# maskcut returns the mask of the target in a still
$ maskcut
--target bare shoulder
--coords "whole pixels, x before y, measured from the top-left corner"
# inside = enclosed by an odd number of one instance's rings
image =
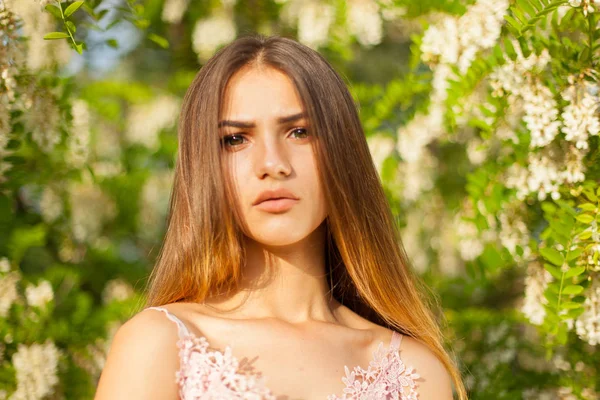
[[[111,399],[132,399],[136,398],[153,399],[176,399],[178,394],[175,373],[179,367],[177,343],[179,338],[176,324],[167,318],[163,312],[152,310],[143,310],[124,323],[117,331],[112,341],[105,365],[98,383],[95,400]]]
[[[450,374],[444,365],[430,348],[422,342],[410,336],[404,335],[400,347],[400,356],[402,360],[407,367],[413,367],[415,373],[419,374],[420,378],[416,380],[420,400],[438,399],[441,400],[452,400],[452,382]]]

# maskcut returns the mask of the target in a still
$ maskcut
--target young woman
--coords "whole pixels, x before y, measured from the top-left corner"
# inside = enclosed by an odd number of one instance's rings
[[[452,400],[452,382],[460,399],[467,399],[457,366],[443,348],[442,335],[418,277],[412,272],[362,130],[355,104],[343,80],[319,53],[291,39],[253,35],[239,38],[213,56],[200,71],[186,93],[180,118],[178,155],[165,239],[149,285],[147,307],[124,324],[116,333],[96,392],[96,400],[135,399],[395,399]]]

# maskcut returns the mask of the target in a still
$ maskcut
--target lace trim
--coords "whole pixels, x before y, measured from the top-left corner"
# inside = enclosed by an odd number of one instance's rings
[[[418,400],[418,393],[416,389],[417,385],[414,380],[421,377],[412,366],[407,367],[401,359],[399,353],[396,349],[385,349],[382,342],[380,343],[367,369],[357,366],[351,372],[346,365],[345,370],[346,375],[342,380],[346,385],[341,398],[334,395],[327,396],[327,400],[362,399],[375,399]]]
[[[218,350],[210,351],[207,339],[188,333],[177,341],[181,365],[176,374],[176,380],[180,388],[180,397],[185,400],[201,399],[207,392],[213,398],[268,400],[275,400],[275,397],[266,385],[261,373],[255,370],[251,364],[245,361],[241,362],[233,355],[231,347],[226,345],[224,352]],[[334,394],[328,396],[326,400],[372,399],[418,400],[415,380],[420,377],[411,366],[407,368],[400,358],[397,348],[390,346],[385,348],[382,341],[373,354],[373,358],[366,370],[358,366],[351,371],[345,366],[346,376],[341,379],[346,386],[341,397]]]

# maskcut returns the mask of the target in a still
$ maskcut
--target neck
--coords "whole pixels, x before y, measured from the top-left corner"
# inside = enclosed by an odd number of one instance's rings
[[[336,322],[335,309],[339,304],[333,297],[327,282],[325,268],[325,227],[323,224],[301,242],[285,246],[266,246],[246,237],[246,263],[239,291],[235,294],[208,300],[203,303],[213,310],[235,314],[235,318],[253,319],[273,318],[296,324],[311,321],[319,321]]]

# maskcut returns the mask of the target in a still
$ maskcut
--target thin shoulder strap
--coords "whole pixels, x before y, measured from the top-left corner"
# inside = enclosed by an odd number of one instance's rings
[[[398,350],[400,347],[400,346],[403,336],[402,334],[396,331],[393,331],[390,346],[391,347],[394,349]]]
[[[183,322],[177,317],[166,309],[162,307],[149,307],[145,309],[152,309],[164,312],[166,314],[167,318],[176,323],[178,327],[178,334],[180,338],[181,338],[190,334],[190,332]]]

